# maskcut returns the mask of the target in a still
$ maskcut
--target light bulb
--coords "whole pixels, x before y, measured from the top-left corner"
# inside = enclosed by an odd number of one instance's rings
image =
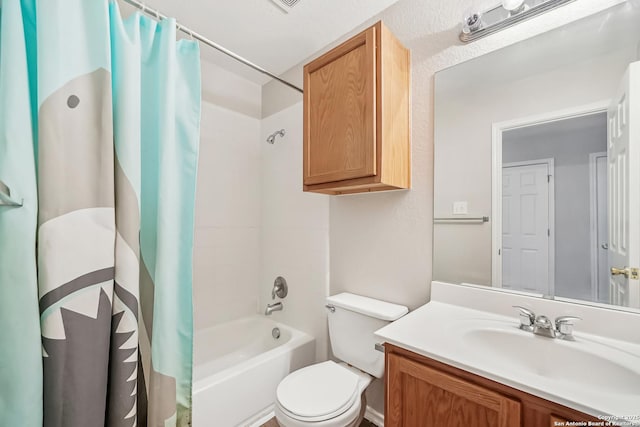
[[[468,15],[464,18],[463,27],[463,32],[467,34],[477,31],[481,29],[483,25],[480,14],[478,13],[473,13]]]
[[[524,2],[524,0],[502,0],[502,7],[508,11],[512,12],[517,10],[521,8]]]

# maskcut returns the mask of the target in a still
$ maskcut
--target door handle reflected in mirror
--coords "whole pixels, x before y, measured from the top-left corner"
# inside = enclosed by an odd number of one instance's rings
[[[634,280],[638,280],[640,274],[640,270],[637,268],[632,268],[626,267],[622,269],[617,268],[615,267],[611,267],[610,271],[612,276],[620,275],[624,275],[625,278],[630,278]]]
[[[612,276],[623,275],[627,278],[629,277],[630,272],[628,268],[626,266],[624,269],[620,269],[615,267],[611,267],[610,271]]]

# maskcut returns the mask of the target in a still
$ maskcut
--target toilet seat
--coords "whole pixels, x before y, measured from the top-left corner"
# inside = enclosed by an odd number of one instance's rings
[[[361,397],[360,376],[351,370],[331,361],[312,365],[294,372],[286,377],[278,386],[276,394],[278,406],[291,418],[308,423],[323,421],[338,417],[354,406]]]

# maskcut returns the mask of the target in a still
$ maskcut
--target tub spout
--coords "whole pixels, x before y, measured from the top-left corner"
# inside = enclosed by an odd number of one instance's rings
[[[278,303],[271,304],[267,304],[266,310],[265,311],[265,315],[270,315],[275,311],[282,311],[283,309],[283,304],[280,302],[276,302]]]

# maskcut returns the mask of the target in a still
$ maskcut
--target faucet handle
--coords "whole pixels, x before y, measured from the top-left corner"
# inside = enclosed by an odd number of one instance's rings
[[[574,323],[572,323],[576,320],[583,320],[579,317],[573,316],[561,316],[555,319],[555,326],[557,331],[563,336],[568,336],[566,337],[572,336]]]
[[[513,306],[513,308],[517,308],[520,312],[519,316],[520,318],[520,328],[526,330],[531,330],[536,320],[536,316],[534,312],[522,306]]]
[[[271,295],[274,301],[277,296],[282,299],[286,297],[288,293],[288,286],[286,281],[283,277],[279,276],[275,279]]]

